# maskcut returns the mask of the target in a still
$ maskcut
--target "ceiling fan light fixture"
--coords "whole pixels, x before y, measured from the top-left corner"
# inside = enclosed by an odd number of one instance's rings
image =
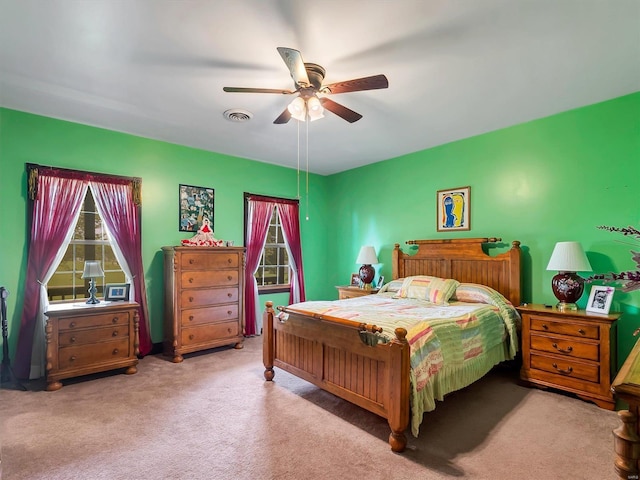
[[[311,122],[324,117],[324,109],[319,100],[316,96],[311,96],[307,101],[307,110]]]
[[[303,98],[297,96],[288,106],[287,108],[291,114],[292,118],[294,118],[300,121],[306,121],[306,106]]]

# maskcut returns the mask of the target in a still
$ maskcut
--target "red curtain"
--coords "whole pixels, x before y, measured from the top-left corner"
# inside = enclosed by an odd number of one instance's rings
[[[285,241],[289,255],[289,261],[292,272],[290,280],[290,291],[289,304],[291,304],[305,301],[305,292],[300,231],[299,212],[299,203],[285,202],[287,203],[277,203],[277,205]]]
[[[245,335],[255,335],[260,333],[257,327],[257,320],[260,315],[258,308],[258,286],[254,275],[258,268],[265,243],[271,217],[275,206],[275,202],[264,199],[254,198],[247,199],[247,210],[248,214],[247,221],[246,244],[245,281]]]
[[[140,327],[139,331],[140,343],[140,355],[144,356],[152,351],[152,344],[149,325],[149,320],[142,253],[140,206],[135,203],[133,195],[133,188],[131,183],[123,184],[104,183],[91,181],[90,184],[100,216],[105,224],[111,237],[122,256],[121,261],[126,264],[127,274],[131,277],[133,298],[140,306]],[[125,269],[125,265],[121,266]]]
[[[42,294],[41,290],[45,288],[44,299],[46,303],[46,277],[52,274],[51,270],[57,267],[54,263],[61,249],[68,242],[86,192],[87,184],[85,180],[52,176],[41,174],[37,176],[36,185],[37,196],[33,201],[32,219],[24,294],[24,302],[17,345],[14,369],[17,378],[30,378],[32,352],[34,348],[43,349],[41,342],[34,343],[35,328],[42,328],[43,315]]]

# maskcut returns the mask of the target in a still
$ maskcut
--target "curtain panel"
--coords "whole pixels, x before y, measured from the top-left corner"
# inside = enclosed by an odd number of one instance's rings
[[[289,258],[289,263],[292,273],[290,277],[290,291],[289,304],[291,304],[305,301],[304,275],[303,268],[300,228],[299,213],[299,204],[290,202],[278,202],[277,207],[279,214]]]

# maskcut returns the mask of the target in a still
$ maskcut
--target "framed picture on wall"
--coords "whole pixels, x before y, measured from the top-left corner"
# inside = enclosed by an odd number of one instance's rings
[[[209,219],[209,227],[214,230],[214,188],[201,187],[179,184],[179,231],[184,232],[197,232],[202,225],[205,217]]]
[[[615,288],[608,286],[593,286],[590,293],[586,308],[586,311],[594,313],[607,314],[609,313],[615,290]]]
[[[437,231],[470,230],[470,186],[437,191],[437,199],[436,203],[437,209]]]

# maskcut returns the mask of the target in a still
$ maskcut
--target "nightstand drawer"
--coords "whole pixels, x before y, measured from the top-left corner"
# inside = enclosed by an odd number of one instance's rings
[[[129,334],[129,330],[128,325],[122,325],[110,327],[99,328],[62,332],[60,333],[58,342],[60,346],[68,346],[75,345],[92,344],[97,342],[113,340],[119,338],[128,338]]]
[[[58,329],[61,331],[92,327],[115,325],[128,325],[130,320],[129,311],[120,311],[111,313],[97,314],[88,316],[60,317],[58,320]],[[81,312],[83,307],[78,307],[78,311]],[[104,308],[102,307],[93,307],[96,308]]]
[[[531,331],[538,331],[568,335],[569,335],[581,338],[599,339],[600,330],[598,325],[586,325],[574,323],[567,323],[554,321],[548,317],[531,316]]]
[[[105,342],[88,345],[79,346],[63,347],[59,348],[59,368],[64,369],[85,367],[88,365],[111,362],[110,361],[125,359],[131,355],[129,348],[129,341],[126,337],[120,340],[109,342]]]
[[[540,370],[551,373],[560,375],[566,377],[575,378],[595,383],[600,383],[600,370],[599,365],[592,365],[573,361],[569,358],[565,359],[559,359],[551,357],[543,356],[531,353],[531,369]]]
[[[583,343],[576,340],[568,340],[557,337],[532,334],[530,348],[534,350],[553,353],[566,356],[598,361],[600,357],[600,349],[598,344],[588,343]]]

